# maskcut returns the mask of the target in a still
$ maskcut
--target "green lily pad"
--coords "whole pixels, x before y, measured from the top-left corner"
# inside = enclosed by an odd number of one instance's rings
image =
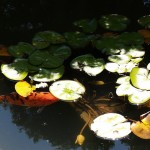
[[[13,64],[2,64],[1,67],[1,71],[3,75],[4,73],[4,77],[5,75],[8,79],[18,81],[18,80],[22,80],[27,77],[28,73],[27,71],[20,70],[17,68],[13,66],[11,65]]]
[[[145,68],[141,68],[135,67],[135,69],[134,67],[130,73],[131,83],[132,83],[134,87],[144,90],[150,90],[150,83],[149,74],[149,70],[148,70]]]
[[[86,46],[92,41],[96,38],[98,37],[94,35],[87,35],[81,32],[66,32],[65,31],[64,36],[66,39],[66,43],[73,48],[84,48]]]
[[[40,66],[40,67],[45,68],[55,68],[60,66],[63,65],[64,59],[61,58],[56,56],[49,55],[43,62]]]
[[[40,68],[29,63],[28,59],[15,59],[13,63],[11,63],[12,67],[16,68],[18,70],[30,72],[33,72],[31,73],[38,71],[39,69]]]
[[[142,35],[140,33],[134,32],[125,32],[121,34],[120,34],[118,38],[119,42],[123,43],[123,44],[128,46],[137,45],[142,45],[144,43],[144,39]]]
[[[8,52],[9,52],[11,56],[18,58],[22,58],[30,55],[35,49],[31,44],[23,42],[19,42],[17,45],[13,45],[8,47]]]
[[[37,65],[35,66],[41,65],[47,58],[48,60],[49,55],[48,51],[45,51],[37,50],[31,54],[28,59],[30,61],[28,62],[32,64],[33,65]]]
[[[65,38],[60,34],[56,32],[52,31],[44,31],[36,33],[32,40],[32,44],[38,49],[43,49],[48,47],[49,46],[51,45],[49,44],[60,44],[65,42]]]
[[[128,24],[129,24],[129,19],[126,17],[122,15],[114,14],[110,14],[108,15],[103,15],[99,20],[99,25],[105,29],[107,29],[113,31],[122,31],[126,29]]]
[[[133,94],[128,96],[128,99],[131,104],[136,105],[140,105],[144,104],[150,100],[150,91],[139,91]]]
[[[97,26],[97,21],[94,17],[93,19],[89,20],[91,19],[84,19],[76,21],[73,23],[74,25],[82,29],[84,31],[82,32],[89,33],[94,33],[92,32],[96,31],[98,24]]]
[[[128,63],[131,59],[131,56],[129,55],[112,55],[108,57],[108,60],[112,62],[120,64],[124,64]]]
[[[76,69],[82,71],[83,71],[89,75],[94,76],[95,76],[103,71],[105,67],[104,68],[105,63],[103,59],[101,58],[96,58],[92,55],[88,54],[84,55],[82,55],[77,57],[72,60],[70,64],[71,66],[71,68]]]
[[[41,68],[37,74],[35,74],[32,76],[31,77],[34,81],[41,82],[49,82],[54,81],[59,79],[63,76],[64,72],[64,66],[60,66],[60,67],[53,69],[47,69]]]
[[[58,57],[63,59],[64,60],[68,58],[71,54],[71,48],[69,46],[63,45],[59,45],[61,46],[51,46],[48,50],[50,55]]]
[[[118,38],[116,37],[104,37],[100,39],[94,41],[94,46],[103,53],[111,55],[112,54],[118,54],[122,48],[123,49],[125,47],[122,43],[118,42]]]
[[[148,29],[150,29],[150,15],[145,15],[147,16],[142,16],[142,17],[138,19],[138,23],[142,26]]]

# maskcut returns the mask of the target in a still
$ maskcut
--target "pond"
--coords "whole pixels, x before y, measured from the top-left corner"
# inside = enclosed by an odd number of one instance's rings
[[[77,150],[149,150],[150,144],[150,140],[144,140],[139,138],[132,133],[126,137],[120,140],[106,140],[99,138],[87,127],[83,133],[86,139],[82,146],[75,144],[76,137],[85,123],[78,113],[67,102],[60,101],[49,106],[38,108],[22,107],[6,104],[8,103],[0,103],[0,150]],[[21,41],[30,42],[34,34],[39,31],[50,30],[61,32],[73,30],[72,22],[79,19],[88,18],[99,17],[104,14],[121,14],[130,18],[133,23],[130,27],[130,31],[138,29],[134,24],[138,18],[146,14],[149,14],[149,6],[145,6],[142,0],[132,0],[128,1],[124,0],[121,1],[117,0],[112,1],[108,0],[101,1],[83,0],[38,0],[34,1],[22,0],[7,0],[9,1],[2,0],[0,3],[0,10],[1,14],[0,17],[1,21],[0,28],[0,44],[8,46],[12,44],[15,44]],[[86,84],[87,81],[91,81],[93,78],[80,72],[67,70],[68,71],[63,78],[67,79],[77,79]],[[12,92],[14,83],[8,80],[0,73],[0,95]],[[88,94],[91,98],[92,90],[96,90],[99,95],[103,95],[107,93],[114,92],[114,86],[107,84],[101,88],[97,87],[91,86]],[[125,113],[131,117],[136,118],[141,114],[149,110],[138,109],[138,107],[128,105]],[[109,84],[117,76],[110,74],[107,75],[103,74],[94,79],[102,80]],[[147,55],[145,59],[149,59],[149,55]],[[92,50],[87,49],[90,53]],[[75,55],[79,55],[78,51]],[[0,58],[2,62],[4,58]],[[71,60],[68,60],[67,64]]]

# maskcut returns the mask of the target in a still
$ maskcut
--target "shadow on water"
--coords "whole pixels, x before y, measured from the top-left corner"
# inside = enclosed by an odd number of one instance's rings
[[[73,29],[72,22],[79,19],[93,18],[94,17],[98,18],[102,15],[112,13],[116,13],[124,15],[130,18],[133,24],[137,18],[147,13],[149,11],[145,8],[142,0],[132,0],[128,1],[124,0],[120,1],[121,0],[112,0],[114,1],[106,0],[101,1],[83,0],[35,0],[31,0],[33,1],[27,0],[0,0],[0,21],[1,19],[0,28],[0,42],[3,44],[11,44],[16,43],[19,41],[26,41],[31,42],[31,39],[36,32],[46,30],[52,30],[60,32],[69,31]],[[132,29],[136,27],[131,27]]]
[[[84,131],[84,133],[86,140],[82,147],[74,144],[77,135],[84,124],[80,117],[67,103],[59,102],[44,108],[40,113],[38,108],[30,108],[14,106],[10,106],[6,104],[0,104],[0,150],[50,150],[142,150],[148,150],[150,146],[149,140],[142,140],[132,134],[122,140],[114,141],[105,140],[97,138],[88,128]],[[114,1],[106,0],[101,1],[99,0],[95,1],[89,0],[44,0],[1,0],[0,3],[0,44],[10,45],[23,41],[31,42],[32,37],[36,32],[46,30],[52,30],[60,32],[73,30],[72,22],[78,19],[97,17],[98,19],[102,14],[116,13],[125,15],[132,20],[133,24],[130,28],[130,30],[135,30],[134,22],[141,16],[149,13],[149,7],[145,7],[142,0],[132,0],[128,1],[124,0],[112,0]],[[13,83],[7,80],[3,80],[3,76],[0,76],[0,94],[5,94],[13,91]],[[72,72],[66,76],[73,78],[75,73],[80,79],[84,83],[92,78],[86,76],[82,79],[79,77],[84,75],[82,74],[76,74],[76,72]],[[99,90],[99,94],[113,91],[109,85],[102,90]],[[106,76],[102,75],[105,81],[111,80],[110,76]],[[134,108],[132,113],[136,112],[137,108]],[[126,113],[129,115],[130,111]],[[101,76],[97,77],[101,79]]]

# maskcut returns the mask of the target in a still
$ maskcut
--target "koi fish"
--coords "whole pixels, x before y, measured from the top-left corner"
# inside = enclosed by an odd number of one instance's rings
[[[60,100],[54,96],[49,92],[32,92],[29,96],[25,97],[21,96],[17,93],[15,92],[13,92],[7,95],[0,95],[0,102],[7,102],[8,104],[15,105],[23,106],[34,107],[38,107],[50,105]]]

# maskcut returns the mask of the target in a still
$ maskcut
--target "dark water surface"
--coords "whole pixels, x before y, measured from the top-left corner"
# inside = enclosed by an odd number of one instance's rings
[[[84,133],[86,140],[83,146],[79,146],[74,144],[77,135],[84,124],[83,120],[80,117],[72,108],[68,103],[63,102],[59,102],[45,108],[41,111],[36,108],[30,108],[14,106],[9,106],[11,105],[0,103],[0,150],[150,150],[150,140],[142,140],[132,134],[121,140],[112,141],[99,139],[87,128]],[[24,0],[0,0],[0,44],[8,45],[17,43],[21,41],[25,41],[30,42],[34,34],[39,31],[48,30],[54,30],[60,32],[69,31],[73,30],[72,22],[79,19],[98,17],[104,14],[115,13],[125,15],[131,19],[135,23],[137,18],[149,13],[149,7],[145,7],[142,0],[94,0]],[[13,91],[12,83],[7,80],[2,80],[3,76],[0,76],[0,94],[5,94]],[[98,91],[103,93],[112,91],[111,87],[107,87]],[[71,73],[67,76],[79,78],[78,73],[75,77]],[[136,27],[131,25],[130,28],[134,30]],[[135,107],[132,112],[136,113],[137,109]]]

